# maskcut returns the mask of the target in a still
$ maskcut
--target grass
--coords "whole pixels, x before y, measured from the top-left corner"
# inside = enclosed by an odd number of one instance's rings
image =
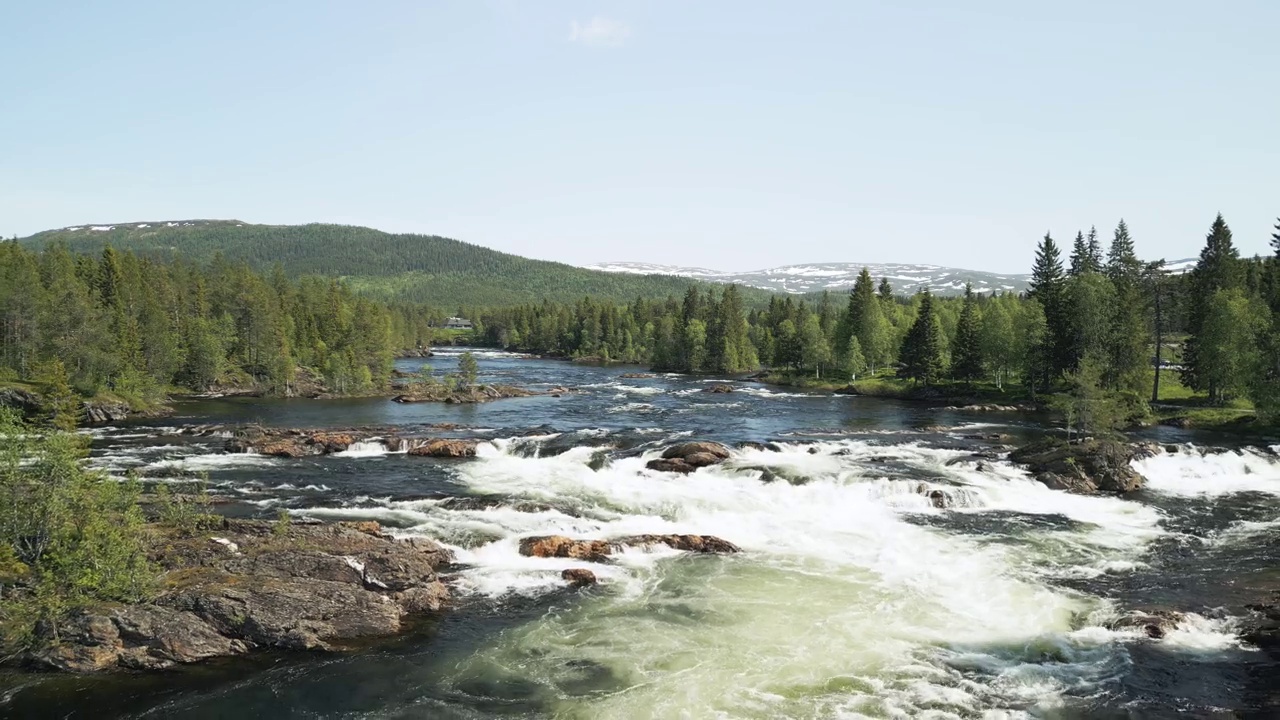
[[[851,388],[858,395],[887,398],[942,401],[960,404],[1009,403],[1025,400],[1025,394],[1019,386],[1007,385],[1002,389],[990,382],[969,383],[950,381],[943,381],[928,387],[921,386],[911,380],[897,377],[894,370],[882,370],[874,375],[850,382],[842,379],[830,378],[819,379],[808,373],[774,372],[764,377],[764,381],[773,384],[816,390],[836,391]]]

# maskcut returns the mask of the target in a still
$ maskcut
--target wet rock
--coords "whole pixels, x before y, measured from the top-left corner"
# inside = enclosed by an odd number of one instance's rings
[[[651,379],[658,377],[652,373],[625,373],[619,376],[621,379]]]
[[[661,544],[677,550],[698,553],[736,553],[741,550],[734,544],[717,537],[709,535],[675,534],[651,535],[647,534],[626,537],[611,541],[616,546],[651,546]]]
[[[731,385],[723,384],[713,384],[703,389],[703,392],[715,394],[726,394],[735,392],[735,389]]]
[[[709,454],[720,460],[727,459],[731,453],[728,447],[720,443],[703,441],[688,442],[673,446],[664,451],[662,458],[667,459],[686,459],[693,454]]]
[[[1130,465],[1131,461],[1152,452],[1150,446],[1133,444],[1111,439],[1091,439],[1070,443],[1051,438],[1031,443],[1015,450],[1009,456],[1010,461],[1025,465],[1038,481],[1053,489],[1083,494],[1099,492],[1127,493],[1141,489],[1144,479]]]
[[[684,474],[688,474],[693,472],[698,468],[689,464],[682,459],[664,459],[660,458],[649,461],[645,466],[649,469],[661,472],[670,472]]]
[[[744,441],[737,443],[736,447],[740,449],[747,449],[765,452],[781,452],[782,448],[778,444],[770,442],[766,443],[751,441]]]
[[[1241,632],[1241,637],[1247,642],[1257,647],[1270,650],[1280,648],[1280,592],[1275,592],[1269,602],[1254,603],[1248,604],[1246,608],[1251,616],[1245,620]]]
[[[570,558],[596,562],[604,561],[611,553],[610,543],[602,540],[577,540],[562,536],[538,536],[522,538],[519,545],[520,554],[531,557],[552,558]]]
[[[730,456],[729,448],[720,443],[699,441],[684,443],[667,448],[661,458],[650,461],[646,466],[650,469],[665,472],[690,473],[701,467],[705,467],[721,463]]]
[[[1162,447],[1166,453],[1173,454],[1178,454],[1181,450],[1180,446],[1175,444],[1167,444]]]
[[[971,404],[959,406],[947,406],[944,410],[978,412],[1018,412],[1023,409],[1014,405],[988,404]]]
[[[662,544],[677,550],[698,553],[732,553],[740,551],[737,546],[716,536],[684,534],[667,534],[663,535],[638,535],[608,540],[573,539],[563,536],[538,536],[523,538],[520,542],[520,554],[531,557],[580,559],[591,562],[604,562],[615,552],[625,547],[646,547]]]
[[[455,458],[474,457],[479,441],[472,439],[436,439],[412,448],[408,451],[408,455],[441,458]]]
[[[1164,637],[1185,619],[1185,615],[1179,611],[1167,609],[1148,609],[1133,611],[1111,622],[1107,626],[1110,630],[1123,631],[1140,630],[1152,639],[1160,639]]]
[[[568,583],[571,588],[581,588],[597,584],[598,580],[594,572],[588,569],[580,568],[572,568],[563,570],[560,577]]]
[[[1002,443],[1007,443],[1014,439],[1011,435],[1003,433],[987,433],[985,434],[967,434],[962,437],[965,439],[985,442]]]
[[[1186,416],[1165,418],[1160,420],[1161,425],[1182,429],[1188,429],[1192,428],[1194,424],[1191,418]]]

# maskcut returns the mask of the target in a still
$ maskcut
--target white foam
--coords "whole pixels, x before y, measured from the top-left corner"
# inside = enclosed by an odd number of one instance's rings
[[[1145,487],[1150,491],[1179,496],[1218,496],[1242,492],[1257,492],[1280,495],[1280,462],[1254,449],[1199,454],[1191,447],[1188,452],[1162,453],[1134,462],[1133,466],[1146,480]]]
[[[354,442],[344,451],[333,453],[333,457],[361,458],[364,457],[376,457],[388,455],[390,452],[382,441],[372,440]]]

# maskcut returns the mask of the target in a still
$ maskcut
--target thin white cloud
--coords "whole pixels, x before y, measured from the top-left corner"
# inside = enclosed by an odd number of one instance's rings
[[[630,28],[624,23],[600,16],[596,16],[586,23],[580,23],[576,20],[571,22],[570,41],[597,47],[616,47],[624,44],[630,33]]]

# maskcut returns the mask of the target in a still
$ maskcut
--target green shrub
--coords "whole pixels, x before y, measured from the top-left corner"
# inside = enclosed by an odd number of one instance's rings
[[[5,647],[12,650],[30,641],[35,622],[56,621],[67,611],[101,602],[143,600],[153,589],[157,573],[146,557],[143,518],[138,502],[140,487],[136,481],[119,482],[82,468],[86,440],[74,434],[54,431],[44,433],[23,423],[14,412],[0,408],[0,538],[0,630]]]

